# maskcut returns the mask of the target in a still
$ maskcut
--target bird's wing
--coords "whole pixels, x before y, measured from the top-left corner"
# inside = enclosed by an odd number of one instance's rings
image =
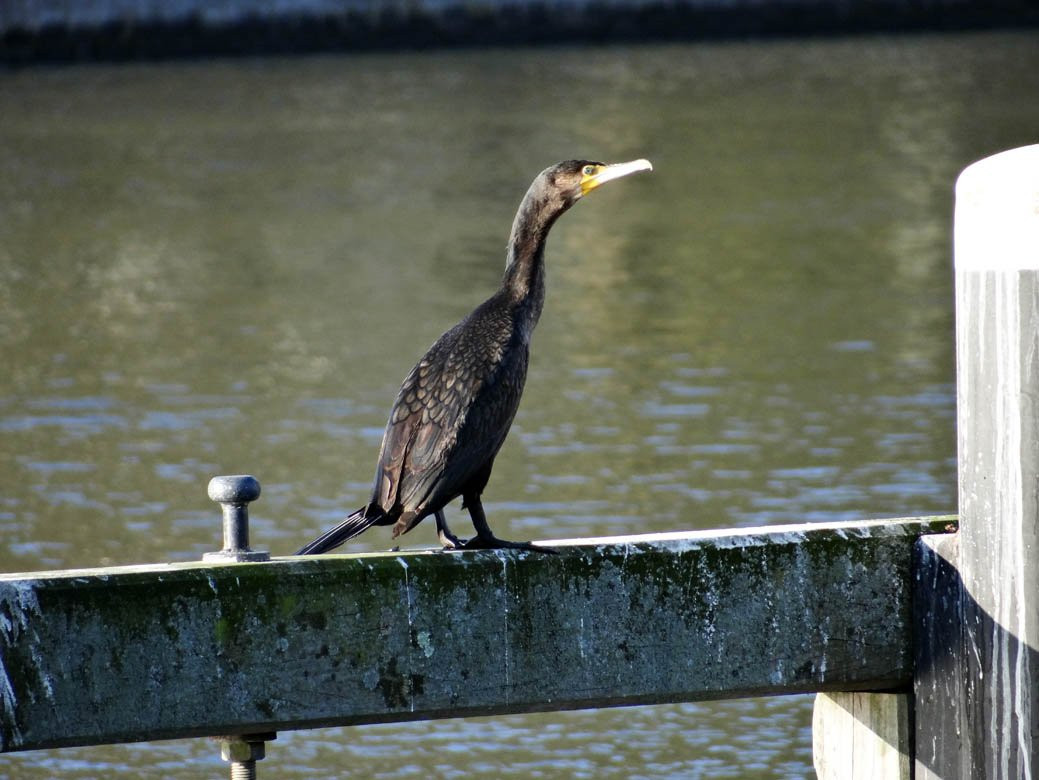
[[[443,335],[411,371],[398,393],[384,436],[377,476],[377,501],[387,510],[396,505],[417,514],[410,526],[459,494],[472,475],[489,465],[505,437],[519,400],[527,363],[527,348],[509,349],[495,339],[477,338],[482,331],[467,320]]]
[[[504,353],[493,372],[480,387],[459,427],[452,457],[446,465],[444,482],[460,491],[464,488],[482,490],[483,484],[473,486],[469,483],[486,469],[482,477],[484,484],[489,476],[491,466],[508,433],[520,402],[526,375],[528,360],[528,350],[526,344],[520,344]]]

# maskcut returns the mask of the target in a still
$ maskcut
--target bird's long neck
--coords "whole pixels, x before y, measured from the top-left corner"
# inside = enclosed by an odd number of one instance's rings
[[[523,199],[513,224],[508,247],[506,270],[501,288],[517,306],[517,312],[524,320],[524,325],[531,331],[536,324],[542,311],[545,294],[544,250],[549,231],[557,218],[565,209],[544,199],[532,188]]]

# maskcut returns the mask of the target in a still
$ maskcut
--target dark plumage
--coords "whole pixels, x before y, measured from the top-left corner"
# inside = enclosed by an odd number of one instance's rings
[[[645,159],[614,165],[572,160],[553,165],[535,178],[519,207],[510,236],[505,274],[500,289],[459,323],[441,336],[406,377],[392,408],[384,434],[370,502],[296,554],[318,554],[335,548],[373,525],[392,525],[395,538],[431,514],[436,518],[438,535],[444,547],[547,549],[496,538],[486,523],[480,496],[490,476],[495,457],[505,439],[519,405],[526,375],[530,339],[544,303],[544,246],[553,222],[586,193],[607,181],[652,167]],[[470,514],[477,536],[465,543],[450,534],[442,509],[459,495]]]

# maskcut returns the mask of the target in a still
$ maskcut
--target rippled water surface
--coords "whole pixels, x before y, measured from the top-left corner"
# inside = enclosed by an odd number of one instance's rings
[[[485,495],[490,524],[504,537],[542,538],[940,513],[956,509],[950,222],[953,178],[975,158],[1036,140],[1039,49],[1030,35],[1012,33],[707,45],[480,51],[38,69],[0,73],[0,522],[0,568],[10,571],[191,559],[219,546],[219,515],[204,493],[212,474],[257,474],[264,494],[252,512],[255,544],[284,554],[365,501],[386,413],[401,378],[434,338],[492,291],[500,278],[509,223],[530,178],[558,158],[651,159],[657,170],[606,187],[562,218],[549,241],[549,296],[535,340],[525,399]],[[282,733],[260,770],[273,777],[759,778],[811,776],[810,697],[795,697]],[[223,774],[214,744],[199,740],[0,756],[0,775],[29,778],[193,778]],[[385,548],[389,535],[376,528],[351,549]],[[412,534],[415,544],[433,543],[425,523]]]

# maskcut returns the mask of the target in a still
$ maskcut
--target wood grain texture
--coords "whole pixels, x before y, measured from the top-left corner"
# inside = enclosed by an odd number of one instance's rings
[[[512,551],[331,555],[226,565],[184,564],[0,576],[0,746],[5,751],[50,747],[416,719],[817,691],[909,687],[911,680],[911,550],[918,535],[948,528],[952,517],[626,537],[559,545],[556,557]]]

